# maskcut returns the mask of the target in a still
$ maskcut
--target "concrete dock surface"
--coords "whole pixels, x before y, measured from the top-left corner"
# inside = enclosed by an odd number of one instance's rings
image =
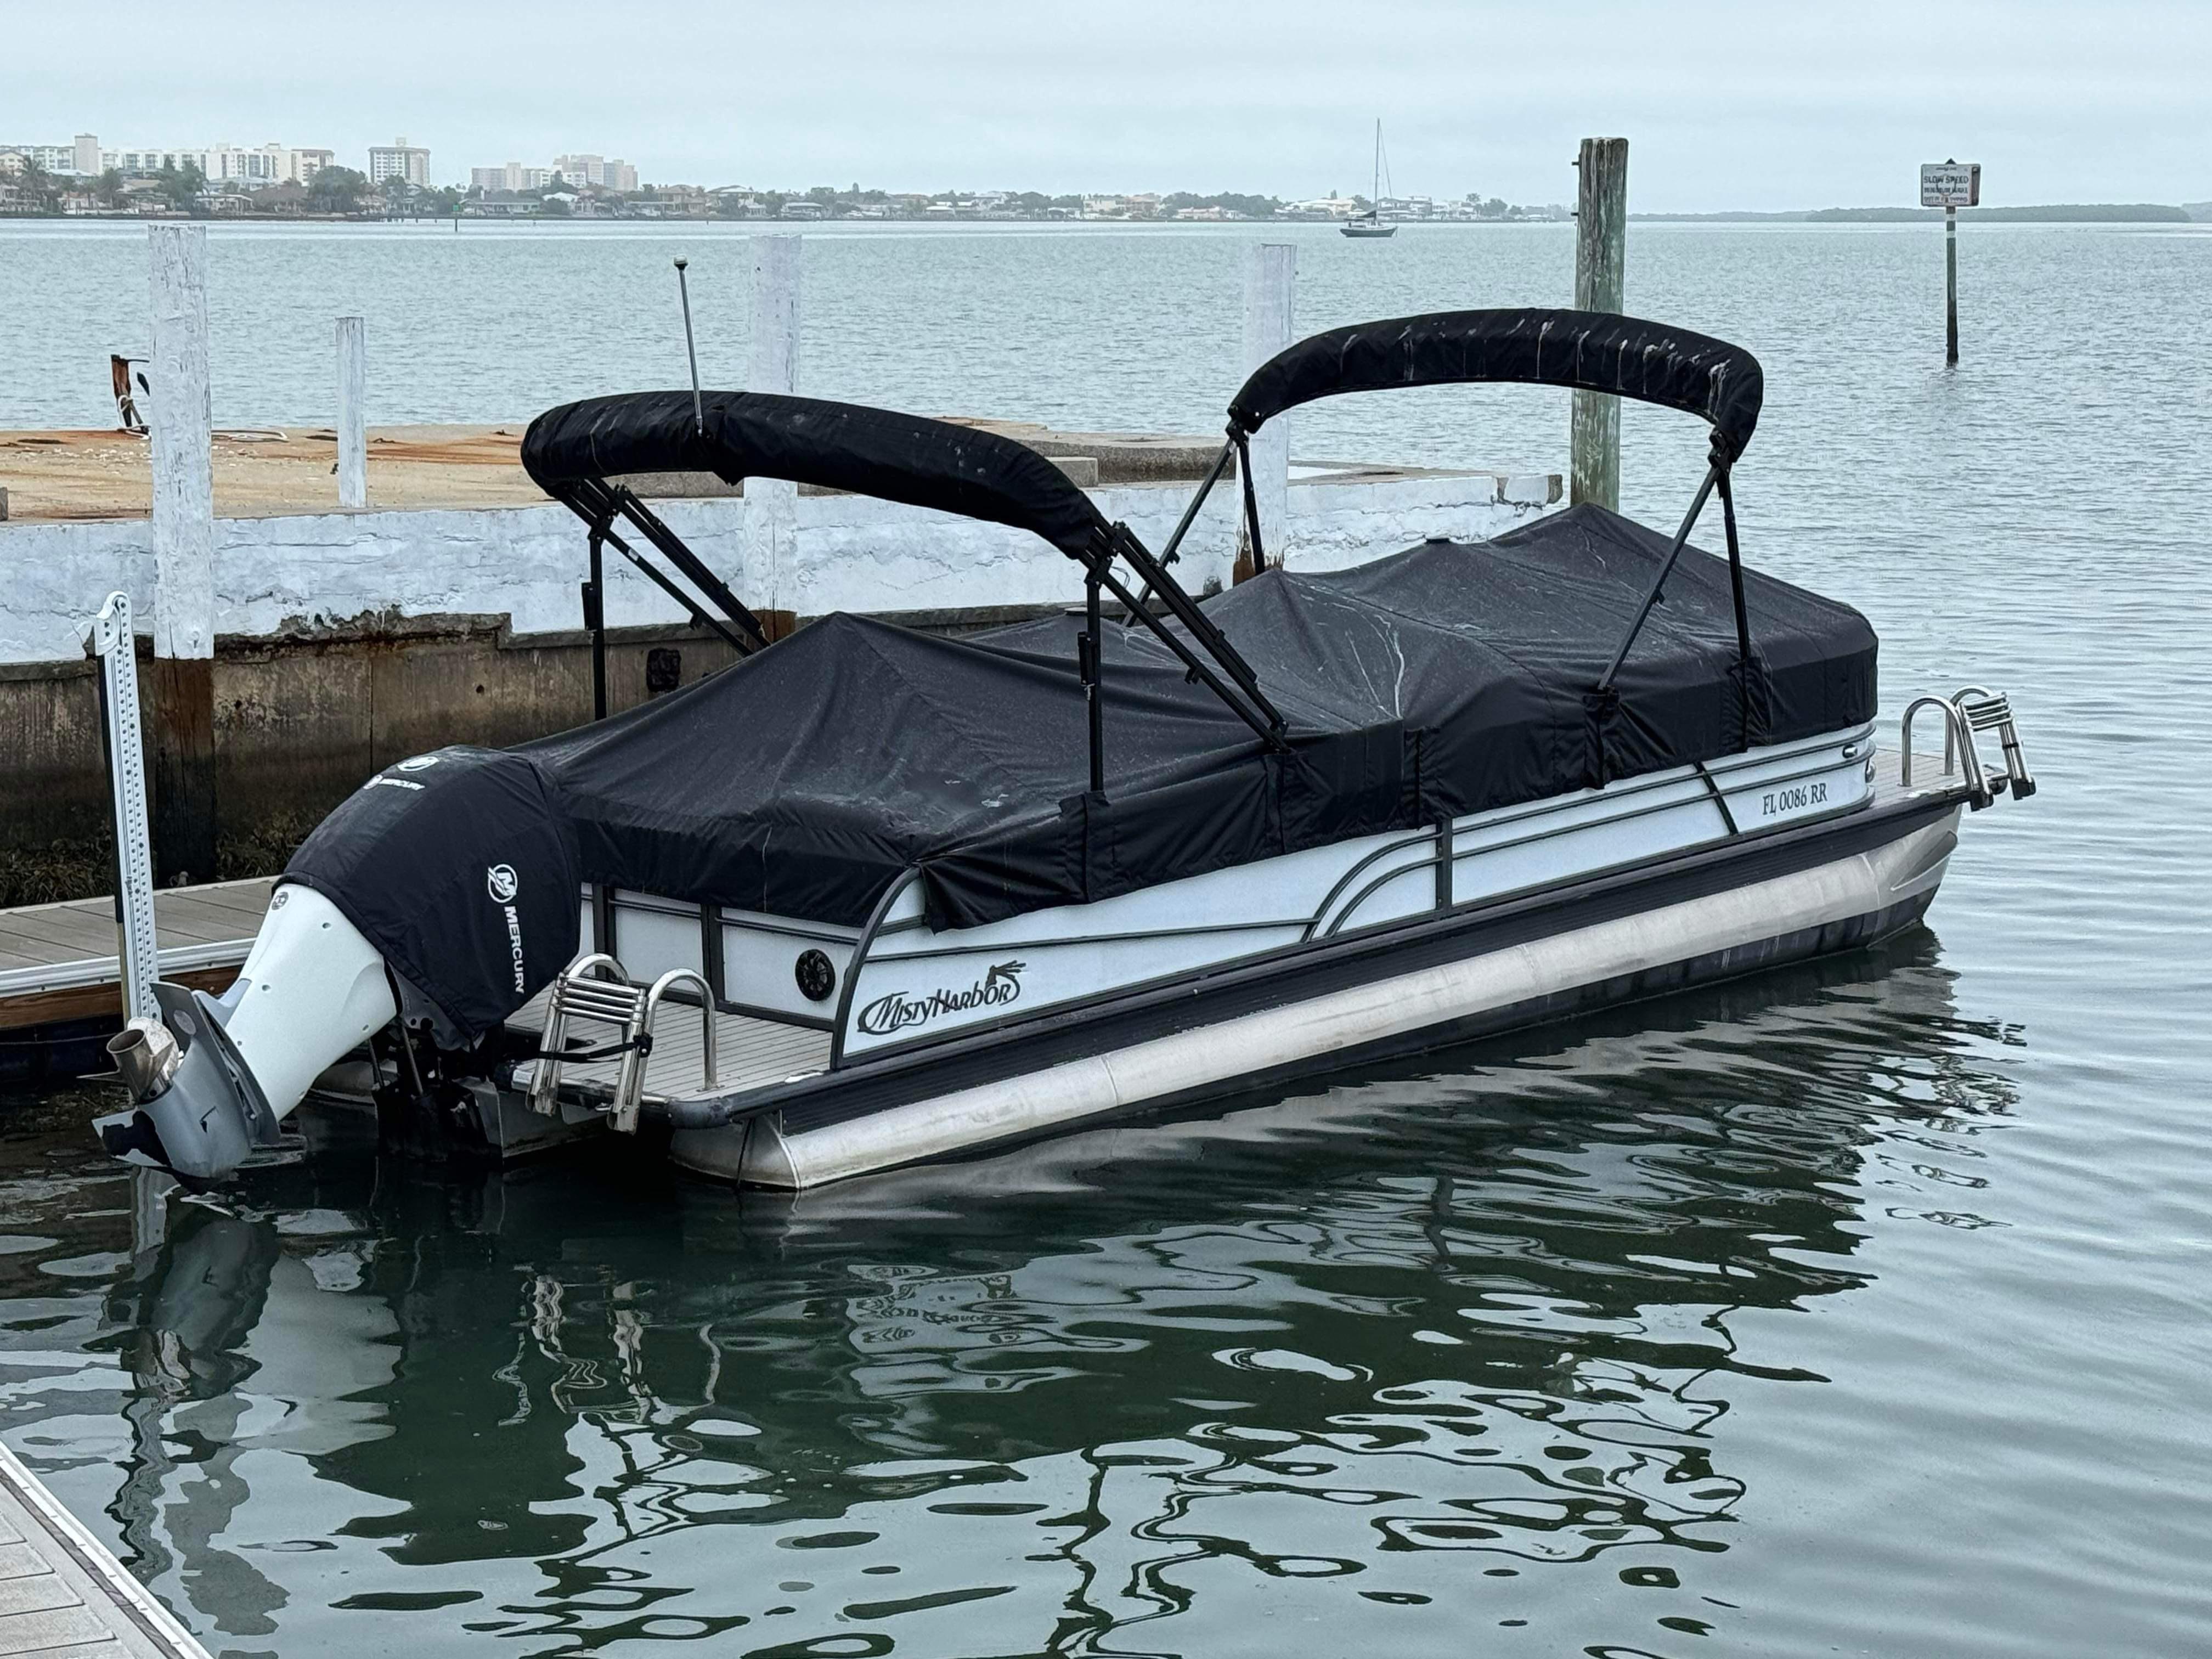
[[[519,452],[529,421],[525,417],[489,425],[398,425],[367,428],[368,505],[373,510],[461,509],[544,505],[548,499],[522,469]],[[0,487],[7,490],[7,520],[27,523],[143,519],[150,515],[152,490],[149,446],[145,435],[118,429],[0,430]],[[243,519],[338,511],[337,431],[330,427],[216,428],[210,440],[215,513],[220,518]],[[1034,422],[947,416],[939,417],[1011,436],[1063,463],[1079,484],[1186,481],[1203,476],[1218,448],[1218,438],[1144,434],[1060,432]],[[732,495],[740,490],[706,475],[657,475],[639,494],[667,496]]]

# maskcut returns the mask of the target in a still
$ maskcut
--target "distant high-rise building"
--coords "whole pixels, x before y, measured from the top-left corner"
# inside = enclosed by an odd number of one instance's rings
[[[368,179],[372,185],[381,185],[386,179],[396,177],[421,188],[428,186],[430,151],[426,148],[410,146],[403,135],[388,146],[372,146],[368,152]]]
[[[622,193],[634,192],[638,187],[638,176],[635,167],[619,158],[606,158],[592,154],[576,154],[555,157],[554,168],[571,185],[592,185]]]
[[[12,158],[8,170],[17,171],[26,163],[34,165],[46,173],[65,174],[78,172],[76,147],[70,145],[25,143],[0,145],[0,153]]]
[[[29,160],[50,173],[90,179],[110,168],[131,176],[144,176],[188,165],[197,167],[212,188],[250,189],[287,181],[306,182],[333,159],[333,151],[316,149],[289,149],[272,143],[252,148],[227,144],[102,148],[95,134],[78,134],[70,144],[0,146],[0,151]]]
[[[501,166],[471,168],[471,189],[494,192],[516,192],[544,189],[553,183],[558,169],[528,166],[510,161]]]

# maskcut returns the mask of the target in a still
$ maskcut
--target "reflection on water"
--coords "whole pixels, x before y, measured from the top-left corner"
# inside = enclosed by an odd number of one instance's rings
[[[1732,1443],[1730,1409],[1745,1392],[1823,1383],[1741,1334],[1747,1315],[1813,1309],[1868,1282],[1856,1255],[1871,1203],[1972,1226],[1974,1135],[2011,1100],[1992,1059],[2005,1034],[1961,1021],[1930,936],[1881,951],[1686,997],[1498,1049],[1178,1119],[1141,1118],[975,1161],[784,1200],[685,1182],[650,1164],[462,1175],[361,1157],[264,1171],[222,1203],[145,1192],[56,1135],[41,1179],[13,1182],[0,1427],[83,1512],[106,1511],[137,1568],[201,1631],[238,1651],[459,1650],[481,1636],[524,1653],[576,1652],[633,1638],[715,1638],[716,1651],[823,1654],[1239,1651],[1317,1631],[1370,1632],[1396,1651],[1466,1651],[1470,1625],[1631,1653],[1729,1626],[1707,1566],[1742,1536],[1759,1455]]]

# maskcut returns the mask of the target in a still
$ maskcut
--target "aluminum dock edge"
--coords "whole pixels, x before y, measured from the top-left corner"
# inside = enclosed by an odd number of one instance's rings
[[[53,1496],[4,1444],[0,1444],[0,1654],[14,1659],[36,1659],[50,1655],[77,1659],[210,1659],[205,1650]]]

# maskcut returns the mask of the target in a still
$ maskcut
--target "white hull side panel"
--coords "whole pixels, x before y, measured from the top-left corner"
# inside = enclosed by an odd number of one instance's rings
[[[680,1164],[709,1174],[777,1188],[803,1188],[1042,1131],[1091,1116],[1382,1042],[1581,988],[1873,914],[1933,890],[1943,875],[1948,856],[1936,856],[1958,824],[1956,812],[1875,848],[1797,872],[1139,1043],[1105,1054],[787,1137],[769,1123],[676,1133],[670,1153]]]
[[[880,933],[856,969],[839,957],[840,980],[856,973],[841,1055],[854,1060],[902,1042],[986,1024],[1005,1015],[1081,1004],[1139,984],[1184,975],[1298,942],[1404,921],[1437,906],[1435,830],[1373,835],[1186,878],[1087,904],[1043,908],[973,928],[935,933],[919,924],[919,887],[908,888],[912,926]],[[1763,829],[1834,813],[1869,799],[1870,733],[1863,728],[1747,752],[1712,764],[1713,783],[1689,767],[1455,819],[1452,831],[1452,901],[1458,904],[1537,889],[1726,842],[1732,828],[1715,794],[1727,797],[1737,826]],[[765,991],[746,991],[744,1000],[763,1003]]]

